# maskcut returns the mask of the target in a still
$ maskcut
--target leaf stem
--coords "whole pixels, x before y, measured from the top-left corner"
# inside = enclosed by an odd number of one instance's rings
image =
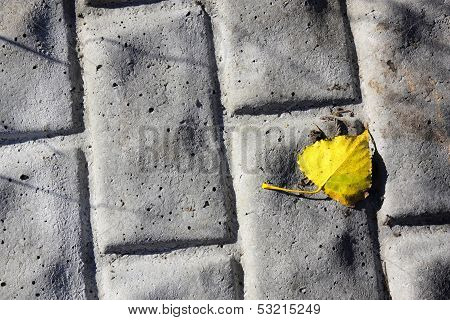
[[[323,188],[319,187],[315,190],[310,191],[306,190],[290,189],[288,189],[280,187],[265,183],[263,183],[262,186],[263,189],[272,190],[281,191],[289,193],[300,194],[315,194],[321,191],[321,190]]]

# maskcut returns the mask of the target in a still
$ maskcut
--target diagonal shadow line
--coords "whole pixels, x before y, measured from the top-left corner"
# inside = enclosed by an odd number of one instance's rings
[[[96,299],[98,295],[97,285],[95,281],[95,275],[96,269],[93,245],[92,230],[90,216],[89,191],[87,169],[87,163],[84,154],[81,150],[77,150],[76,155],[78,160],[77,169],[77,181],[80,189],[79,197],[73,197],[53,191],[48,190],[44,187],[34,186],[28,183],[22,182],[0,174],[0,180],[5,180],[11,183],[27,188],[45,193],[62,200],[67,203],[73,203],[79,205],[79,223],[82,249],[80,253],[83,264],[83,274],[86,287],[85,290],[86,297],[89,299]]]
[[[65,65],[69,65],[69,63],[60,60],[50,56],[42,53],[30,47],[23,45],[5,37],[0,35],[0,41],[3,41],[20,48],[24,50],[32,53],[46,59],[58,64]]]
[[[50,190],[45,187],[32,185],[4,175],[0,175],[0,180],[5,180],[9,182],[35,191],[39,191],[50,195],[63,201],[70,203],[79,203],[79,199],[69,196],[69,195]],[[116,206],[107,205],[103,204],[95,205],[91,206],[92,209],[105,209],[112,210],[123,213],[136,213],[136,211]]]
[[[32,131],[22,131],[0,132],[0,146],[22,143],[36,140],[76,134],[84,131],[83,115],[83,111],[78,109],[82,98],[78,97],[76,90],[71,90],[72,110],[72,116],[74,123],[73,127],[67,129],[63,129],[47,131],[36,130]],[[0,41],[4,41],[55,63],[69,67],[70,78],[71,84],[75,83],[73,78],[78,73],[82,74],[75,69],[79,66],[76,49],[72,42],[77,40],[71,38],[73,36],[69,30],[68,32],[67,37],[69,51],[68,58],[72,56],[78,61],[74,62],[65,62],[42,53],[31,48],[18,43],[2,36],[0,36]],[[66,21],[66,25],[67,29],[70,29],[68,18],[69,12],[66,11],[73,8],[66,8],[66,2],[64,2],[64,17]],[[47,31],[46,28],[39,24],[35,24],[34,26],[42,31]]]
[[[150,255],[155,254],[168,253],[176,250],[207,246],[233,244],[237,240],[233,238],[223,238],[225,239],[198,240],[182,241],[184,242],[174,241],[163,241],[150,244],[140,244],[136,245],[132,244],[115,245],[108,247],[105,251],[106,254],[118,254],[122,255],[126,254],[139,255]],[[44,189],[39,189],[64,200],[72,202],[79,202],[79,199],[75,199],[68,196]],[[0,178],[27,188],[36,189],[37,187],[30,185],[30,184],[15,180],[2,175]],[[383,260],[391,263],[402,271],[409,275],[412,274],[394,262],[384,258]],[[116,209],[124,211],[129,211],[121,209],[101,205],[92,207],[95,209],[102,207],[112,209]],[[104,231],[105,233],[114,228],[112,227]],[[101,236],[101,233],[97,233],[97,236]]]
[[[77,134],[83,132],[78,128],[75,127],[70,129],[57,130],[47,131],[26,131],[4,132],[0,132],[0,147],[10,145],[23,143],[29,141],[33,141],[43,139],[49,139],[54,138],[60,136],[67,136]]]
[[[178,239],[170,241],[152,241],[142,242],[137,244],[133,243],[127,243],[116,245],[107,246],[104,253],[109,254],[136,254],[140,255],[147,254],[155,254],[169,252],[180,249],[194,247],[214,245],[223,245],[236,243],[237,239],[237,232],[230,232],[227,236],[215,239],[200,239],[188,240]],[[37,190],[50,195],[67,202],[79,204],[80,200],[67,195],[46,189],[45,187],[35,186],[4,175],[0,175],[0,180],[5,180],[9,182],[35,191]],[[103,204],[93,205],[89,204],[89,208],[92,210],[105,209],[123,213],[138,214],[137,210],[132,210],[120,207]],[[117,226],[112,226],[101,232],[96,231],[96,239],[112,230],[116,230]],[[82,175],[87,169],[83,167],[83,164],[79,164],[79,169]],[[80,209],[86,211],[88,204],[84,203]],[[78,155],[79,159],[85,161],[84,156],[80,152]],[[80,181],[83,183],[82,188],[86,187],[86,181]],[[87,218],[83,217],[83,221],[87,223]]]
[[[48,57],[38,52],[35,52],[35,51],[31,49],[32,52],[39,55],[43,56],[45,58],[49,59],[58,63],[62,63],[64,64],[66,63],[53,59],[55,58],[49,57]],[[13,42],[12,41],[7,39],[3,39],[3,37],[0,37],[0,39],[4,40],[5,41],[9,42],[20,47],[23,47],[23,49],[30,50],[30,48],[28,48],[19,44],[17,44]]]

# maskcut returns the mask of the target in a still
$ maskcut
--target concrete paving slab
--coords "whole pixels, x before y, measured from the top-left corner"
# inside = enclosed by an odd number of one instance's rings
[[[233,174],[237,200],[238,216],[243,253],[242,262],[245,274],[246,299],[380,299],[384,294],[381,283],[381,269],[377,262],[376,243],[376,236],[371,230],[375,224],[375,212],[347,208],[321,194],[315,197],[303,197],[261,189],[261,183],[267,181],[278,186],[292,188],[305,188],[299,184],[303,177],[296,164],[297,154],[308,142],[308,128],[314,128],[314,121],[322,115],[309,112],[302,112],[300,120],[297,114],[268,117],[264,119],[247,118],[233,131],[231,145]]]
[[[0,10],[0,138],[25,133],[35,135],[40,133],[55,134],[70,132],[77,130],[77,106],[73,105],[72,95],[71,66],[77,60],[68,62],[70,50],[74,50],[70,45],[70,31],[67,25],[67,19],[68,9],[62,0],[46,2],[39,0],[32,1],[3,1]]]
[[[99,244],[104,252],[118,252],[129,250],[156,250],[212,243],[226,243],[232,241],[237,231],[233,222],[234,200],[221,147],[221,137],[215,125],[221,112],[215,93],[215,75],[208,27],[204,12],[199,5],[178,4],[105,10],[98,14],[86,15],[82,41],[84,58],[87,107],[92,128],[96,198],[95,202]]]
[[[247,0],[237,1],[209,1],[212,11],[216,52],[220,75],[223,104],[230,113],[249,113],[286,111],[290,109],[302,108],[355,100],[359,98],[357,84],[358,80],[353,69],[353,48],[347,44],[349,40],[341,6],[339,0],[323,1],[291,1]]]
[[[448,163],[449,129],[450,110],[445,106],[449,98],[449,69],[442,66],[450,64],[448,49],[442,45],[442,40],[450,36],[448,15],[449,7],[447,1],[402,1],[367,1],[351,0],[348,9],[358,55],[365,106],[371,122],[370,128],[386,167],[386,176],[385,199],[382,211],[384,222],[389,217],[398,221],[420,223],[430,219],[435,223],[450,222],[450,171]]]
[[[448,299],[448,240],[450,220],[449,119],[449,53],[448,48],[450,7],[447,0],[220,0],[141,0],[9,1],[1,3],[0,21],[0,299],[174,298],[179,299]],[[280,186],[306,188],[296,164],[296,153],[318,137],[360,133],[367,122],[376,150],[372,158],[373,178],[368,198],[349,209],[323,195],[301,197],[260,189],[265,180]]]
[[[448,226],[423,226],[419,227],[396,227],[391,230],[390,234],[383,238],[382,243],[383,259],[385,263],[388,283],[391,295],[393,299],[412,299],[417,300],[430,299],[435,300],[437,299],[446,300],[450,299],[450,230]]]
[[[115,260],[102,272],[103,294],[102,299],[133,299],[156,300],[191,299],[195,300],[214,299],[234,299],[239,298],[236,273],[236,262],[231,258],[222,254],[189,255],[173,254],[158,256],[128,256]]]
[[[26,145],[1,147],[0,160],[0,254],[2,258],[0,265],[0,299],[86,299],[86,285],[84,277],[86,269],[83,259],[81,215],[82,203],[79,180],[81,161],[77,152],[73,150],[55,150],[45,143],[33,143]]]

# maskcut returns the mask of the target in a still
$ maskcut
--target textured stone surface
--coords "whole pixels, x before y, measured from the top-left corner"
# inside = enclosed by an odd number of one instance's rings
[[[218,108],[215,96],[214,68],[210,59],[212,54],[204,14],[200,6],[173,5],[154,8],[130,8],[101,11],[101,17],[94,15],[85,18],[83,45],[88,110],[93,132],[94,167],[95,185],[97,196],[95,203],[100,247],[107,251],[121,251],[124,246],[130,249],[147,249],[184,246],[199,242],[228,242],[233,236],[231,218],[234,214],[232,193],[227,185],[219,135],[213,127]],[[111,28],[103,28],[108,22]]]
[[[447,46],[441,42],[450,37],[449,16],[450,8],[447,1],[368,1],[350,0],[349,5],[349,14],[358,54],[364,101],[368,116],[371,120],[370,128],[377,144],[378,150],[385,162],[387,178],[383,214],[398,220],[412,219],[418,221],[428,218],[450,222],[450,186],[449,151],[450,115],[449,102],[450,57]]]
[[[433,226],[429,227],[396,227],[381,241],[383,254],[383,258],[385,262],[388,282],[391,295],[393,299],[442,299],[446,300],[450,299],[450,228],[447,226]]]
[[[55,150],[48,145],[35,143],[30,145],[21,145],[1,148],[0,160],[0,256],[2,261],[0,265],[0,299],[86,299],[83,271],[81,231],[80,191],[78,171],[79,159],[74,151],[66,150]]]
[[[69,55],[68,30],[63,10],[65,6],[62,1],[44,1],[40,0],[26,1],[2,1],[0,9],[0,138],[15,133],[62,132],[74,129],[74,117],[72,108],[70,71],[68,59]]]
[[[101,280],[103,293],[100,298],[109,299],[150,299],[154,300],[167,299],[234,299],[239,298],[235,262],[229,257],[220,254],[210,255],[201,253],[196,255],[170,254],[166,256],[136,256],[120,258],[111,263],[101,274]]]
[[[232,153],[232,169],[237,199],[238,216],[244,253],[242,259],[243,267],[246,271],[245,280],[246,299],[372,299],[381,298],[383,293],[379,284],[380,268],[377,264],[377,257],[372,253],[374,241],[370,231],[374,218],[369,211],[347,209],[333,201],[328,201],[324,195],[319,195],[315,200],[261,189],[261,182],[268,181],[278,186],[296,187],[302,178],[296,163],[296,154],[308,143],[307,128],[314,128],[314,120],[324,114],[315,114],[311,112],[303,112],[301,122],[297,115],[284,115],[280,117],[273,117],[264,124],[250,119],[243,119],[241,125],[233,132]]]
[[[328,104],[339,101],[349,101],[358,97],[356,86],[357,78],[352,76],[352,47],[348,45],[345,25],[339,1],[335,0],[325,1],[296,1],[244,0],[237,1],[221,0],[212,2],[213,11],[212,20],[214,25],[217,55],[224,105],[231,112],[251,113],[260,110],[271,112],[278,110],[286,111],[287,109]]]
[[[449,299],[450,172],[449,167],[449,62],[450,5],[448,0],[99,0],[3,0],[0,6],[0,298],[103,299],[216,299],[253,298],[294,299]],[[368,198],[349,209],[319,193],[310,199],[261,189],[261,182],[268,181],[280,186],[306,188],[295,162],[297,152],[319,135],[358,134],[367,122],[377,149],[373,156],[373,181]]]

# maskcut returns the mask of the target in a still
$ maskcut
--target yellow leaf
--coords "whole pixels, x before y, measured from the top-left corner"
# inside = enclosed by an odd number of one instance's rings
[[[311,191],[303,190],[295,190],[282,188],[263,183],[262,187],[265,189],[276,190],[299,194],[312,194],[320,192],[322,190],[331,198],[341,203],[346,206],[352,206],[360,200],[364,199],[367,195],[367,191],[371,186],[372,163],[369,145],[369,133],[367,129],[363,133],[357,136],[338,136],[332,139],[318,141],[311,145],[306,147],[298,156],[297,162],[301,170],[305,175],[309,179],[317,186],[316,190]]]

